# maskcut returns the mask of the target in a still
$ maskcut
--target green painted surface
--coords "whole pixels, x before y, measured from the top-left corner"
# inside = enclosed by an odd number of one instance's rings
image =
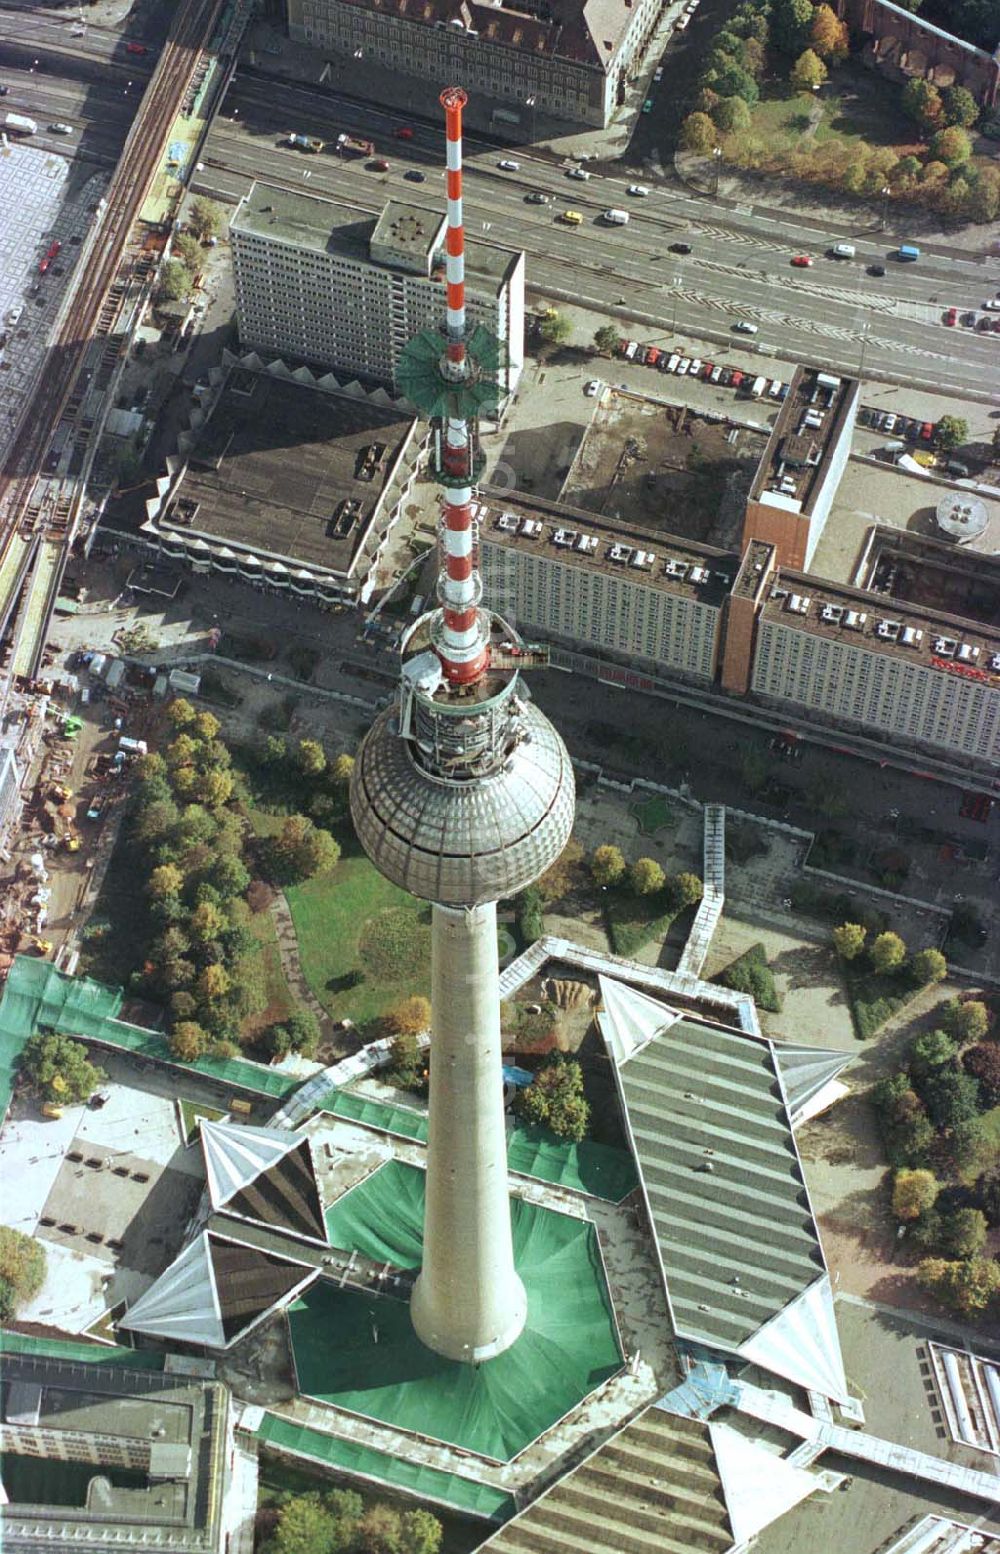
[[[503,1522],[515,1513],[513,1498],[500,1490],[408,1460],[392,1456],[356,1442],[336,1438],[271,1414],[266,1414],[257,1432],[260,1441],[348,1473],[353,1473],[407,1490],[418,1496],[445,1503],[468,1513]]]
[[[289,1309],[289,1325],[300,1392],[339,1407],[503,1461],[511,1458],[621,1367],[621,1357],[595,1231],[590,1224],[518,1199],[510,1200],[516,1266],[528,1293],[528,1320],[522,1337],[505,1353],[476,1367],[445,1360],[415,1341],[406,1302],[339,1289],[321,1280]],[[420,1266],[425,1175],[419,1169],[392,1160],[327,1211],[327,1229],[333,1245],[408,1268]]]
[[[72,1362],[153,1370],[163,1370],[165,1355],[147,1350],[132,1350],[128,1348],[29,1335],[0,1329],[0,1354],[19,1354],[67,1360]]]
[[[610,1202],[620,1202],[638,1183],[632,1158],[626,1151],[586,1141],[580,1144],[564,1143],[541,1128],[514,1127],[508,1138],[508,1166],[512,1172],[586,1193]],[[422,1142],[427,1141],[427,1115],[413,1108],[380,1102],[350,1090],[333,1090],[319,1104],[322,1110],[390,1134]]]

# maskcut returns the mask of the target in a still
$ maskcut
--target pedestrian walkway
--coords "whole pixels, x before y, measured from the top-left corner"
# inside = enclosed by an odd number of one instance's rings
[[[274,922],[281,966],[286,981],[295,998],[313,1014],[319,1026],[322,1042],[331,1041],[334,1035],[334,1022],[313,992],[306,979],[301,964],[297,935],[289,906],[284,893],[279,891],[272,900],[270,910]]]

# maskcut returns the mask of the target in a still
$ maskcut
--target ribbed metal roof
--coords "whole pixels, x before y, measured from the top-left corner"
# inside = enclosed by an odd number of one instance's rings
[[[630,1132],[651,1215],[677,1333],[734,1352],[826,1272],[770,1043],[681,1019],[622,1064],[618,1072]]]
[[[659,1554],[723,1554],[734,1542],[708,1426],[652,1408],[627,1426],[479,1548],[477,1554]]]
[[[352,776],[351,809],[358,838],[377,870],[420,899],[447,905],[473,905],[510,897],[538,878],[562,852],[572,829],[575,791],[571,764],[565,746],[549,720],[530,702],[521,713],[527,738],[517,745],[501,771],[464,783],[438,780],[415,765],[406,742],[396,733],[396,708],[381,713],[360,748]]]

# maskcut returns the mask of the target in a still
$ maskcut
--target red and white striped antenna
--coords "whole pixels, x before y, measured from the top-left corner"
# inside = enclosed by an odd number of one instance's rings
[[[483,587],[473,559],[472,477],[473,455],[470,421],[465,417],[447,416],[443,430],[442,466],[450,480],[445,496],[443,566],[437,590],[443,613],[443,628],[436,636],[435,644],[447,681],[456,686],[470,685],[482,677],[489,663],[489,631],[478,609]],[[447,175],[447,228],[446,253],[447,313],[445,376],[457,384],[467,377],[463,210],[462,195],[462,111],[468,99],[462,87],[447,87],[439,96],[446,117]]]

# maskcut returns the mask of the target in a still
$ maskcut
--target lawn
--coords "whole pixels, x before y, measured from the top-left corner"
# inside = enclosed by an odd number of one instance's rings
[[[284,975],[274,922],[269,909],[254,913],[249,926],[260,944],[259,956],[265,991],[266,1003],[260,1013],[249,1017],[243,1024],[243,1036],[249,1040],[272,1025],[281,1023],[291,1012],[295,1004]]]
[[[294,922],[303,972],[317,998],[336,1019],[349,1018],[360,1026],[378,1017],[397,1000],[410,994],[429,994],[430,909],[383,878],[368,861],[351,834],[339,834],[343,854],[334,869],[285,891]]]
[[[641,833],[650,835],[674,823],[674,814],[662,796],[654,795],[642,803],[637,803],[630,806],[630,812],[636,819]]]
[[[203,1120],[214,1121],[219,1120],[226,1114],[220,1110],[182,1098],[179,1102],[186,1144],[190,1145],[194,1143],[199,1134],[200,1124]]]

